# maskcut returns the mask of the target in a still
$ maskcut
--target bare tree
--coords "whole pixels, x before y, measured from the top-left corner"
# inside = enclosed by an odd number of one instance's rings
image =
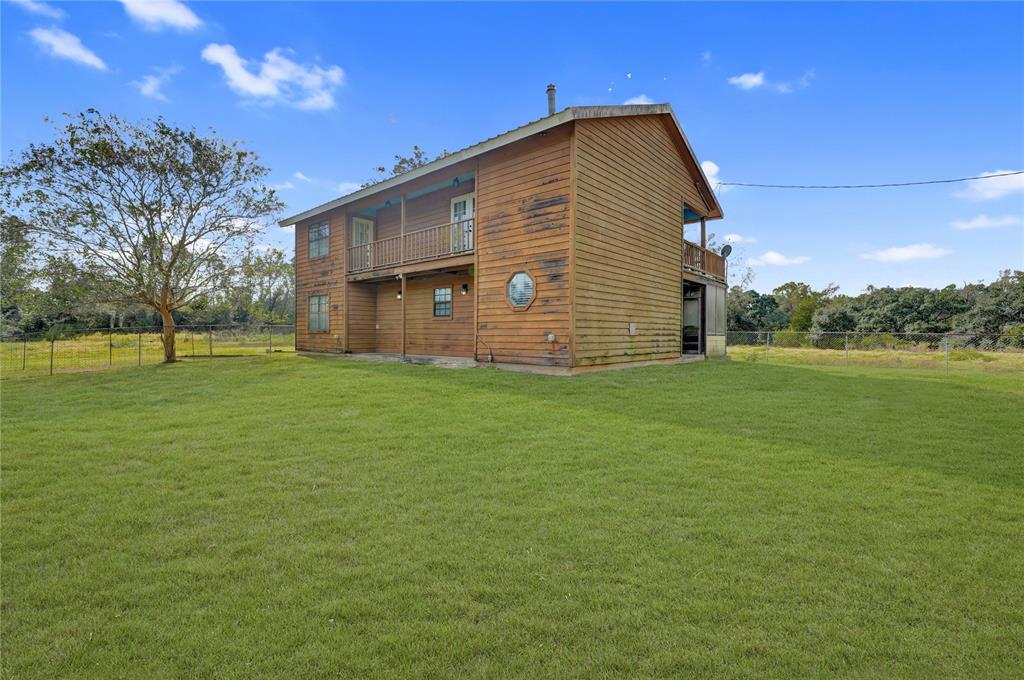
[[[160,313],[165,362],[176,361],[173,311],[222,286],[263,228],[264,221],[284,207],[263,181],[268,172],[254,153],[233,142],[168,125],[161,117],[136,124],[92,110],[69,116],[52,142],[30,146],[1,172],[3,209],[20,217],[47,240],[48,247],[64,253],[79,266],[93,273],[103,300],[142,303]]]

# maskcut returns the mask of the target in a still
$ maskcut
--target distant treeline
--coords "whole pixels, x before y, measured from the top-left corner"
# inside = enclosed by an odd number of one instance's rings
[[[963,332],[968,333],[1003,334],[1024,337],[1024,271],[1006,270],[991,284],[978,283],[934,289],[911,287],[870,287],[862,294],[855,296],[839,294],[836,286],[814,291],[807,283],[790,282],[776,288],[769,294],[734,286],[727,297],[728,329],[736,331],[785,330],[806,332],[927,333]]]

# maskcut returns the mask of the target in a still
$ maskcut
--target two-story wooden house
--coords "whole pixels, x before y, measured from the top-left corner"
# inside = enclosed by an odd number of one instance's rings
[[[548,116],[282,221],[282,226],[295,225],[297,320],[296,348],[300,351],[391,354],[406,357],[462,357],[493,364],[540,367],[571,373],[589,367],[678,360],[687,355],[712,355],[725,353],[725,259],[706,248],[705,221],[722,217],[722,211],[669,105],[571,107],[555,113],[551,87]]]

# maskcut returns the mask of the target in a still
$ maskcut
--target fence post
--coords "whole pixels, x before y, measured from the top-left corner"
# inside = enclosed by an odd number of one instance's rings
[[[195,356],[195,346],[194,341],[195,339],[194,328],[190,328],[191,350],[191,355],[193,359]]]
[[[212,326],[211,324],[208,328],[208,353],[211,358],[213,355],[213,351]]]
[[[51,337],[50,356],[49,371],[49,375],[53,376],[54,360],[54,346],[55,340]]]
[[[950,342],[950,341],[948,336],[944,338],[945,350],[945,371],[948,375],[949,367]]]
[[[112,365],[112,329],[108,335],[108,365]]]
[[[142,335],[141,331],[138,335],[138,365],[141,366],[142,362]]]
[[[766,352],[766,364],[768,360],[771,342],[771,331],[767,331]]]
[[[272,333],[273,329],[272,326],[268,326],[268,346],[269,354],[272,354],[273,350],[272,337]]]
[[[23,355],[22,370],[26,370],[27,346],[27,337],[23,339]]]
[[[845,366],[848,367],[849,365],[849,333],[845,333]]]

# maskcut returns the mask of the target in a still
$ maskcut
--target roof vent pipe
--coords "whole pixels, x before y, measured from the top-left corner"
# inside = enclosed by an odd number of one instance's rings
[[[548,84],[547,91],[548,115],[553,115],[556,111],[556,86],[553,84]]]

